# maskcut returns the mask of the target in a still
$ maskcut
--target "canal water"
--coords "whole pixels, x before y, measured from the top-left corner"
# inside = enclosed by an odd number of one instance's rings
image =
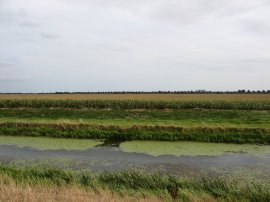
[[[20,137],[0,136],[0,162],[8,164],[13,164],[21,166],[46,166],[78,170],[90,170],[94,172],[111,171],[115,171],[129,169],[136,169],[145,171],[174,174],[185,177],[234,176],[257,179],[270,180],[270,146],[261,145],[210,143],[185,142],[138,141],[112,142],[93,140],[56,139],[40,137]]]

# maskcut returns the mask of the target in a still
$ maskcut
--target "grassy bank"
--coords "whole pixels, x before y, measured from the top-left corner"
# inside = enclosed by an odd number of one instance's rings
[[[217,127],[195,127],[151,126],[135,126],[122,128],[118,126],[105,126],[99,125],[77,124],[52,124],[30,123],[15,123],[2,123],[0,126],[0,135],[21,136],[40,136],[64,138],[102,139],[117,140],[150,140],[179,141],[189,141],[212,142],[237,143],[249,143],[270,144],[270,129],[260,128],[243,128],[223,127],[225,128]]]
[[[30,185],[34,187],[40,186],[75,187],[82,188],[86,190],[108,190],[113,193],[116,193],[124,197],[132,196],[135,198],[154,196],[163,200],[172,198],[181,201],[188,201],[200,198],[203,199],[220,201],[225,200],[234,201],[245,200],[254,201],[270,201],[270,186],[252,183],[241,185],[236,181],[226,181],[226,179],[192,179],[188,180],[168,175],[150,174],[137,171],[133,171],[111,172],[95,174],[86,172],[78,172],[44,168],[19,168],[7,166],[0,164],[0,175],[2,179],[9,179],[5,181],[12,181],[17,185],[28,186]]]
[[[114,125],[125,126],[140,125],[156,125],[203,126],[210,126],[251,127],[270,128],[270,111],[257,111],[235,110],[179,110],[122,110],[92,109],[50,109],[46,108],[38,109],[25,108],[21,109],[14,108],[10,109],[0,109],[0,122],[16,122],[20,121],[27,122],[32,122],[53,123],[57,122],[86,123],[91,124]]]
[[[203,109],[221,109],[226,110],[230,109],[239,110],[270,110],[270,101],[225,101],[221,100],[205,101],[184,101],[146,100],[57,100],[27,99],[23,99],[15,100],[17,99],[5,100],[0,100],[0,108],[71,108],[80,109],[85,108],[106,109],[173,109],[177,110],[190,109],[194,109],[198,108]]]

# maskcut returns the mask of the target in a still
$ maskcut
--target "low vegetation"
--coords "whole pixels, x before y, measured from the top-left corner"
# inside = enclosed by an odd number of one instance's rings
[[[109,172],[95,174],[87,172],[78,172],[62,170],[50,168],[20,168],[8,166],[0,164],[0,175],[3,184],[3,179],[9,179],[5,181],[11,181],[18,185],[28,186],[31,185],[43,186],[74,187],[82,188],[86,190],[108,190],[113,193],[116,193],[122,197],[135,196],[140,198],[145,197],[154,196],[160,199],[168,200],[171,199],[182,201],[188,201],[198,198],[210,200],[223,201],[225,200],[230,201],[270,201],[270,187],[267,185],[262,185],[254,183],[245,184],[240,186],[237,181],[229,182],[222,178],[208,179],[183,179],[168,175],[151,174],[143,172],[135,171]],[[1,188],[0,192],[3,192],[3,188]],[[2,198],[4,194],[0,194]]]
[[[175,141],[192,141],[209,142],[240,143],[249,143],[270,144],[270,129],[260,128],[255,128],[213,127],[185,127],[163,126],[135,126],[122,128],[118,126],[89,125],[87,124],[53,124],[31,123],[22,123],[15,122],[11,123],[2,123],[0,126],[0,135],[19,136],[41,136],[63,138],[97,139],[122,140],[152,140]]]
[[[92,124],[113,125],[117,125],[122,127],[135,125],[147,125],[178,126],[205,126],[209,127],[213,126],[215,127],[219,126],[228,127],[245,127],[270,128],[270,111],[258,111],[236,110],[202,110],[198,109],[188,110],[118,110],[96,109],[50,109],[46,108],[36,109],[27,108],[21,109],[15,108],[0,109],[0,122],[26,122],[59,123],[85,123]]]
[[[134,202],[134,197],[130,196],[121,196],[120,194],[105,190],[87,190],[83,188],[76,186],[57,186],[35,185],[23,185],[16,183],[11,179],[4,176],[0,178],[0,201],[7,202],[56,202],[54,201],[61,202],[100,202],[98,201],[107,202]],[[139,197],[136,197],[136,201],[141,202],[152,202],[171,201],[169,200],[163,200],[157,197],[151,196],[143,196]]]

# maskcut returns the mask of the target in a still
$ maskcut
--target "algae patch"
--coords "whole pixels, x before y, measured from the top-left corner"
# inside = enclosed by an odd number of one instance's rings
[[[40,150],[86,150],[103,143],[101,141],[86,139],[68,139],[58,138],[38,137],[24,137],[4,136],[0,136],[0,145],[15,145],[21,148],[26,147],[27,147]]]
[[[270,154],[270,146],[265,146],[246,144],[235,144],[215,143],[211,143],[189,142],[185,141],[179,142],[173,142],[151,141],[129,141],[120,144],[120,149],[125,152],[130,152],[143,153],[148,154],[154,156],[166,155],[185,156],[198,156],[202,155],[213,156],[217,156],[222,155],[226,153],[245,153],[259,157],[263,157]]]

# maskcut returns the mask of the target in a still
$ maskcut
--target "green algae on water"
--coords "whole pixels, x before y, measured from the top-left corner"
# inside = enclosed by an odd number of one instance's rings
[[[21,148],[26,147],[27,147],[40,150],[86,150],[103,143],[101,141],[88,139],[70,139],[58,138],[38,137],[25,137],[5,136],[0,136],[0,145],[15,145]]]
[[[261,157],[265,156],[270,154],[270,146],[263,146],[251,144],[236,144],[214,143],[188,142],[187,141],[175,142],[152,141],[128,141],[120,144],[121,150],[125,152],[131,152],[144,153],[150,155],[157,156],[164,155],[187,156],[199,156],[203,155],[212,156],[217,156],[222,155],[228,153],[245,153],[256,156]]]

